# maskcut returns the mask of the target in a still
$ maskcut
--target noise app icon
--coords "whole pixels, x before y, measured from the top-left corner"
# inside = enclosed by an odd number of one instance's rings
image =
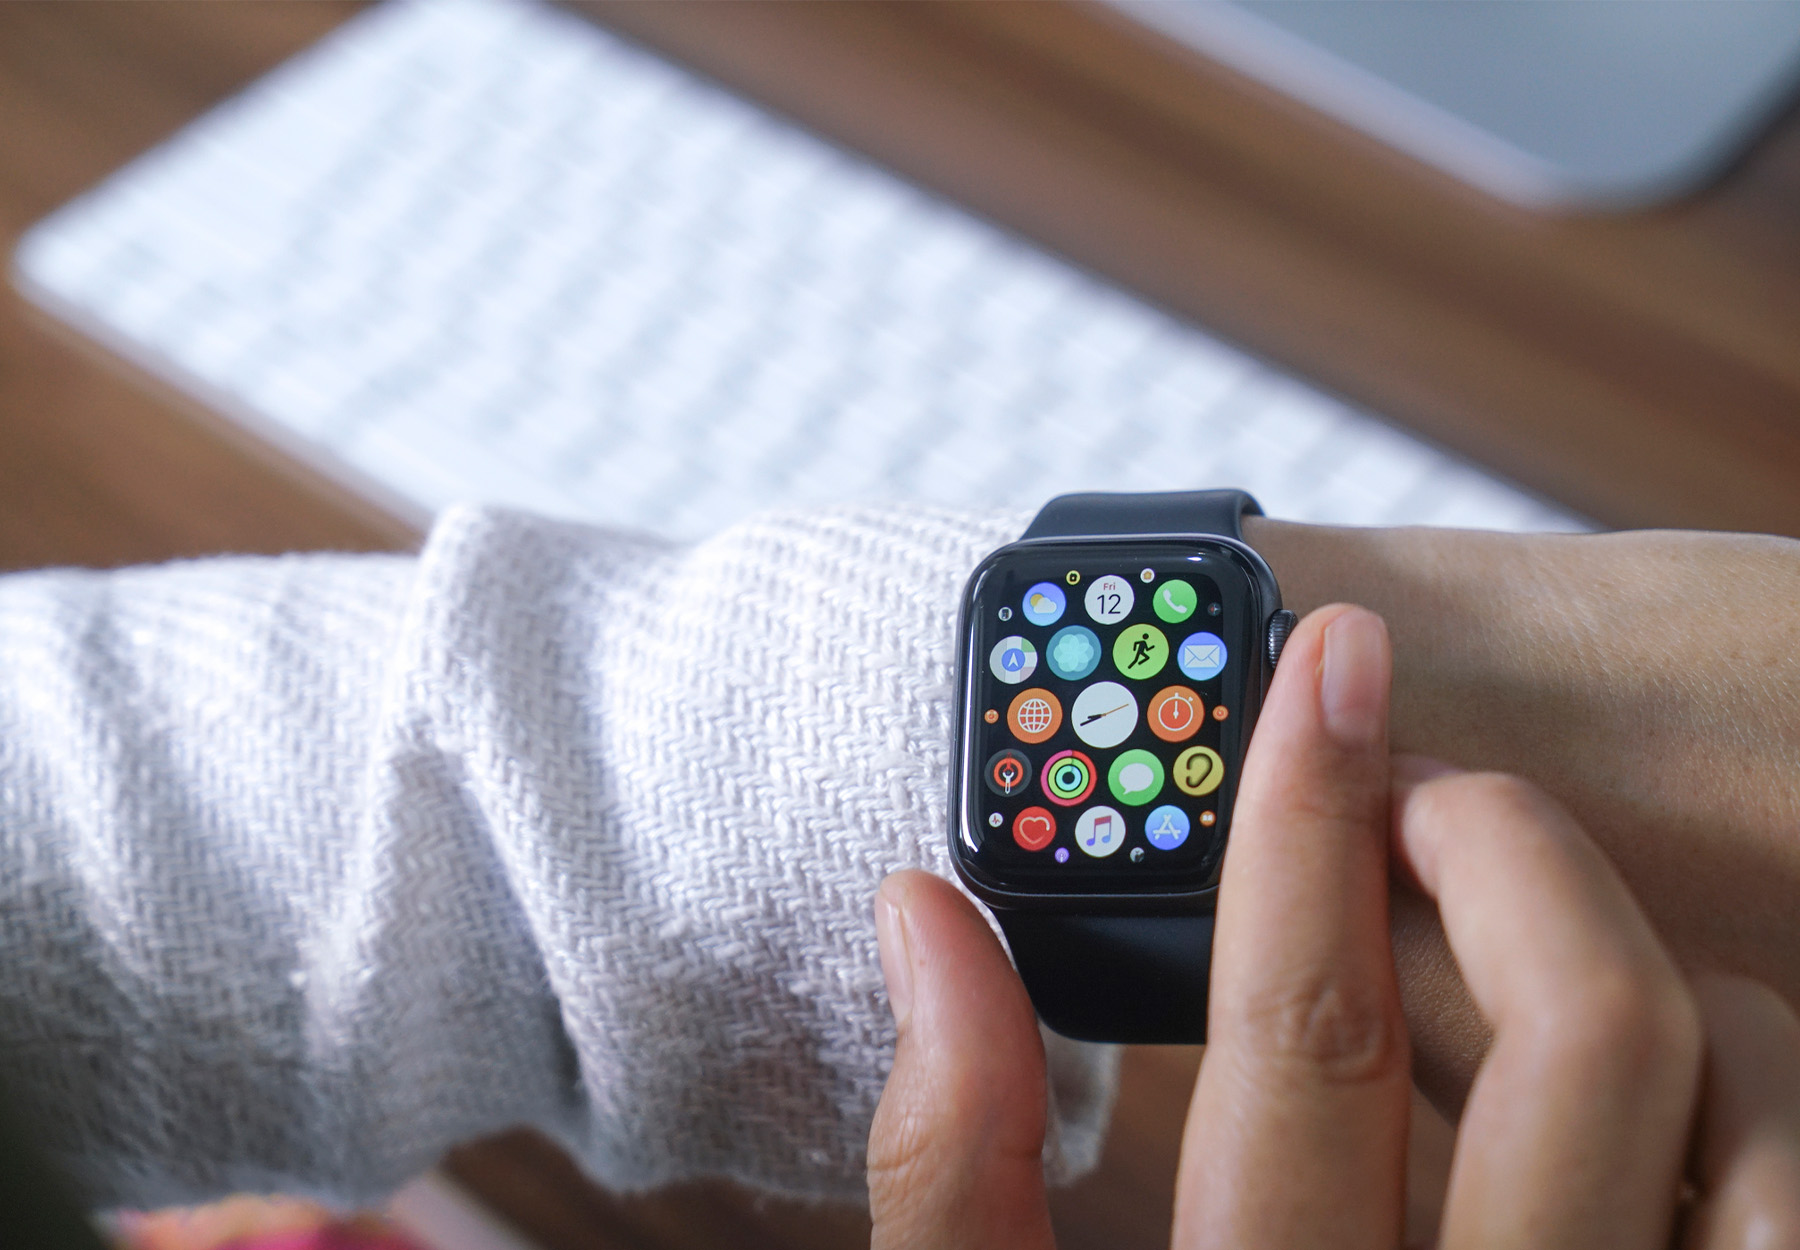
[[[1027,757],[1016,750],[1007,749],[997,753],[987,763],[985,773],[986,781],[990,790],[1003,797],[1009,797],[1025,789],[1029,783],[1031,775],[1031,765]]]

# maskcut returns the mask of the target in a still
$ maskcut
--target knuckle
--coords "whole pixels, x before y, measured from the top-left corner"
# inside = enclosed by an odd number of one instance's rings
[[[1248,999],[1237,1023],[1240,1042],[1251,1058],[1315,1082],[1331,1085],[1353,1085],[1385,1080],[1406,1071],[1409,1059],[1404,1027],[1396,1007],[1382,990],[1338,977],[1321,976],[1263,988]]]
[[[1638,967],[1621,957],[1583,980],[1579,1002],[1572,1010],[1554,1015],[1547,1042],[1562,1060],[1596,1072],[1614,1072],[1622,1083],[1657,1081],[1697,1074],[1703,1051],[1703,1028],[1699,1012],[1690,995],[1672,973]]]

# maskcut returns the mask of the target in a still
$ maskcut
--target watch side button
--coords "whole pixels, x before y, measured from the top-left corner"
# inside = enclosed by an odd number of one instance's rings
[[[1283,609],[1275,612],[1271,617],[1268,624],[1266,642],[1268,659],[1271,667],[1277,665],[1288,638],[1297,622],[1297,614],[1290,610]]]

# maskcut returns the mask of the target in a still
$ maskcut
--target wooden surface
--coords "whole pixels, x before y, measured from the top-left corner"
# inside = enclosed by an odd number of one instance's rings
[[[1586,219],[1540,217],[1481,196],[1089,5],[870,3],[590,3],[599,17],[757,97],[1354,400],[1607,524],[1738,528],[1800,534],[1800,118],[1790,115],[1719,186],[1688,203],[1633,216]]]
[[[1790,116],[1712,192],[1658,212],[1593,220],[1538,217],[1486,200],[1089,7],[858,4],[591,4],[594,14],[1291,368],[1605,522],[1753,528],[1800,535],[1800,122]],[[62,563],[105,565],[219,551],[406,547],[415,532],[41,321],[8,290],[0,294],[0,568]],[[25,226],[340,22],[355,6],[317,2],[244,4],[0,3],[0,244],[8,250]],[[590,1187],[541,1139],[516,1133],[457,1152],[451,1170],[551,1250],[580,1247],[846,1247],[867,1242],[863,1215],[753,1198],[720,1184],[625,1200]],[[1195,1051],[1130,1050],[1120,1109],[1101,1172],[1055,1199],[1063,1246],[1124,1249],[1165,1244],[1175,1151]],[[1421,1117],[1420,1172],[1441,1177],[1443,1126]]]

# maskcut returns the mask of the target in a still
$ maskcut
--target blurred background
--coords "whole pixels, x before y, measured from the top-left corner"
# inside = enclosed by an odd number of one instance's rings
[[[1654,4],[1291,3],[531,3],[527,1],[21,3],[0,6],[0,229],[12,281],[0,295],[0,568],[127,563],[214,552],[410,548],[445,502],[478,498],[682,538],[700,537],[756,508],[887,502],[1027,509],[1060,490],[1247,486],[1276,515],[1341,523],[1543,528],[1677,526],[1800,533],[1800,4],[1760,0]],[[395,1208],[414,1240],[448,1250],[493,1246],[844,1246],[867,1242],[860,1212],[793,1207],[715,1185],[626,1200],[590,1186],[540,1138],[518,1133],[460,1150]],[[1176,1143],[1195,1051],[1129,1053],[1119,1120],[1100,1173],[1056,1198],[1064,1246],[1165,1245]],[[186,1250],[230,1244],[261,1216],[243,1206],[118,1223],[117,1237]],[[290,1232],[323,1218],[291,1203],[264,1213]]]

